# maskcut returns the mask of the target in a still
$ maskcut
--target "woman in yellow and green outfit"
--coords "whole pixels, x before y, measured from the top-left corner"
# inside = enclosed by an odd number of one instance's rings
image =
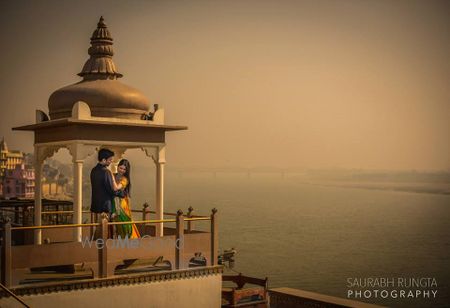
[[[130,197],[131,185],[130,175],[131,171],[131,167],[129,161],[125,159],[121,159],[118,165],[117,172],[113,177],[113,183],[115,191],[122,190],[123,192],[120,197],[115,197],[113,202],[112,217],[114,217],[114,221],[123,222],[132,221],[132,217]],[[116,225],[116,229],[119,237],[123,238],[127,237],[132,239],[135,238],[139,238],[140,236],[139,232],[135,224],[128,224]]]

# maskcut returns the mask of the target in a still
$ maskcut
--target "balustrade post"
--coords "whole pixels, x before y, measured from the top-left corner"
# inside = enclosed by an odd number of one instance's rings
[[[3,285],[7,287],[11,287],[12,281],[12,268],[11,270],[12,262],[12,252],[11,227],[11,223],[9,217],[7,217],[5,223],[3,224],[2,235],[3,240],[1,248],[1,281]]]
[[[90,212],[90,223],[94,223],[98,222],[96,220],[96,213],[92,212]],[[94,238],[94,226],[90,226],[90,237],[91,239]]]
[[[142,220],[150,220],[150,207],[148,203],[146,201],[143,205],[142,214]]]
[[[192,218],[192,214],[193,210],[194,210],[192,206],[189,206],[187,216],[188,218]],[[192,221],[188,221],[187,224],[187,232],[190,233],[192,229],[192,225],[193,225]]]
[[[143,205],[142,212],[142,220],[146,221],[151,219],[150,207],[148,203],[146,201]],[[138,227],[140,232],[141,236],[146,235],[147,235],[147,229],[146,224],[143,224]]]
[[[108,220],[107,215],[106,213],[102,213],[101,218],[101,220],[99,224],[100,235],[96,242],[97,247],[98,251],[98,255],[99,277],[101,278],[106,278],[107,276],[107,269],[108,265],[107,260],[107,251],[108,229]]]
[[[217,215],[216,216],[217,210],[218,209],[214,208],[212,209],[211,220],[211,256],[210,265],[214,266],[218,264],[218,248],[219,250],[218,243],[218,226]]]
[[[177,212],[176,221],[176,231],[175,252],[175,267],[176,269],[180,269],[185,268],[184,259],[184,218],[182,210],[178,210]]]

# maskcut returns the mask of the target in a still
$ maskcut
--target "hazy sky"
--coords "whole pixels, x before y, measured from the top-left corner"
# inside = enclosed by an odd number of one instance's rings
[[[48,98],[55,89],[81,80],[77,75],[88,57],[89,39],[99,18],[102,14],[114,39],[114,62],[124,77],[120,80],[139,89],[152,101],[165,107],[167,124],[189,125],[189,131],[168,133],[168,164],[176,166],[263,166],[327,168],[334,167],[395,169],[450,169],[450,1],[144,1],[0,1],[1,72],[0,95],[0,136],[4,135],[10,147],[32,152],[32,133],[10,131],[11,127],[34,123],[35,109],[48,110]]]

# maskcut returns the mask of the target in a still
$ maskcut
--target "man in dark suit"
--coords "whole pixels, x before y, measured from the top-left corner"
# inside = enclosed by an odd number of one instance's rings
[[[98,162],[96,166],[92,169],[90,176],[92,190],[91,201],[91,212],[99,214],[102,213],[106,213],[110,216],[112,209],[112,201],[115,195],[113,188],[112,177],[111,173],[107,168],[112,162],[115,153],[107,149],[100,149],[98,153]]]

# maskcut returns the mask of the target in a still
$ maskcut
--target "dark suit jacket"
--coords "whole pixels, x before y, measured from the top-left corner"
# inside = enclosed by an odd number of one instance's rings
[[[112,201],[114,197],[114,193],[111,174],[106,167],[98,163],[92,170],[90,176],[92,190],[91,203],[91,212],[99,213],[103,212],[110,213],[112,212]]]

